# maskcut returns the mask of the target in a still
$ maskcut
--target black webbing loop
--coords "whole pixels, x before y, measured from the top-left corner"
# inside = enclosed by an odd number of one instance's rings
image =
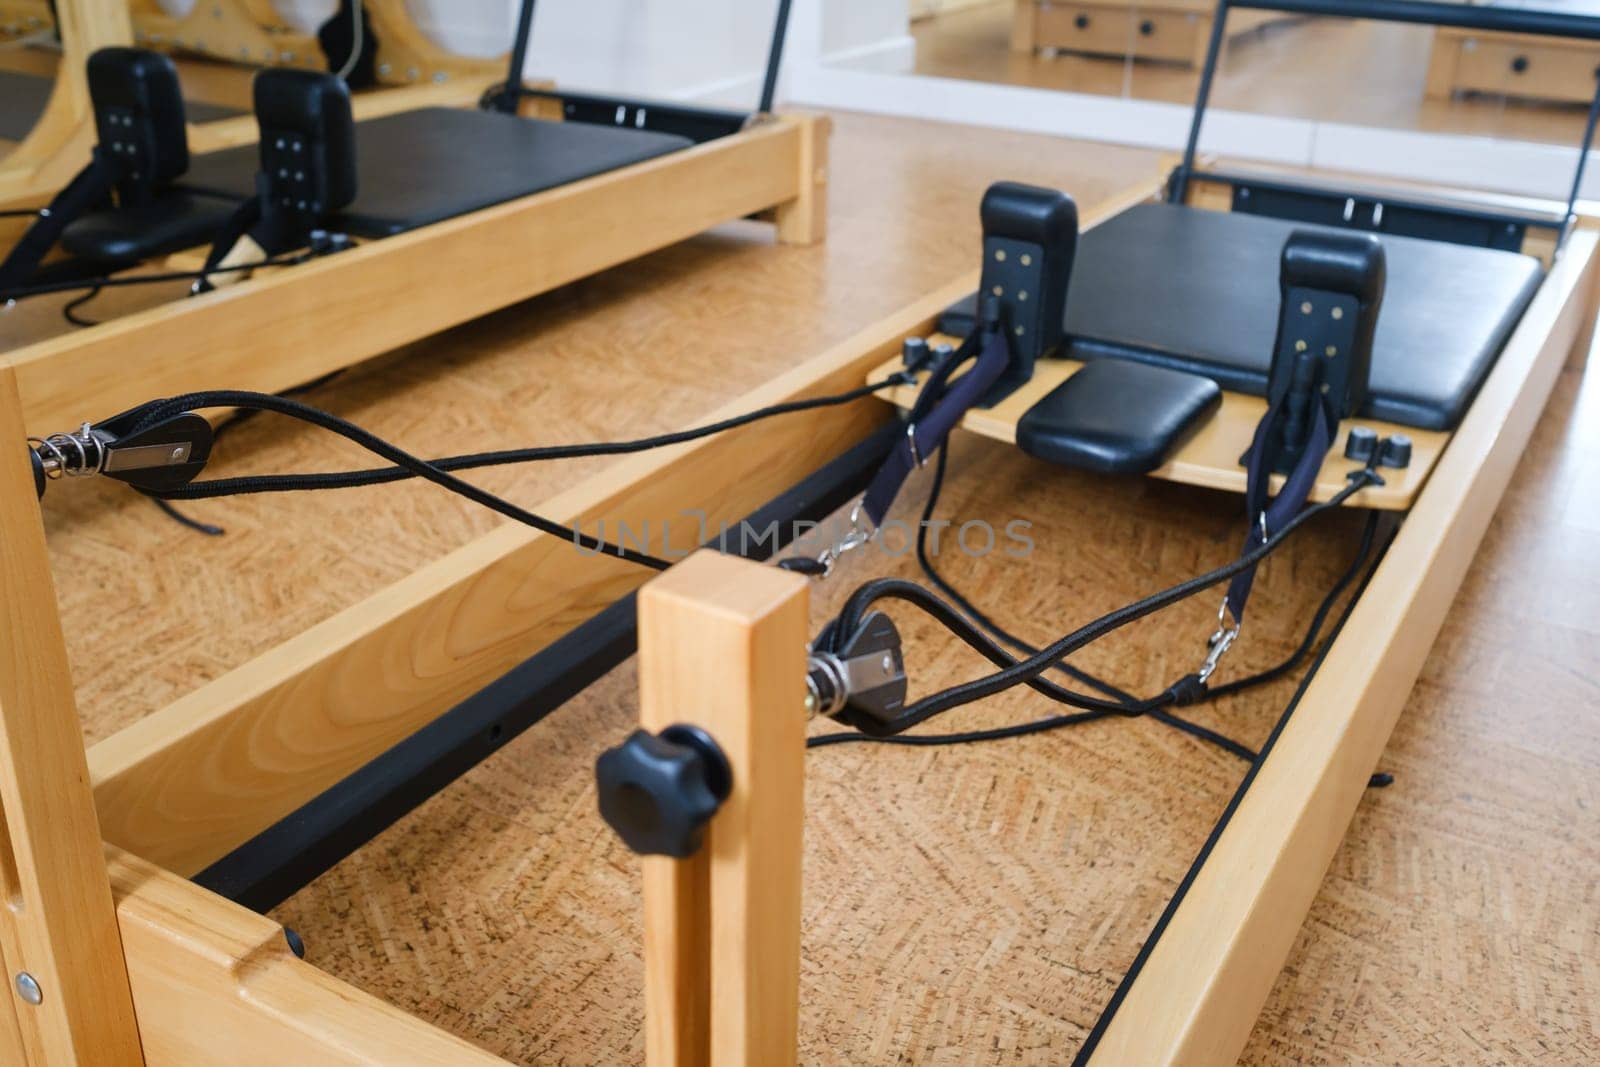
[[[953,356],[936,368],[921,392],[909,415],[906,440],[892,451],[866,491],[863,501],[863,512],[874,526],[881,525],[909,474],[937,452],[970,408],[979,403],[1004,373],[1011,361],[1010,346],[998,322],[985,322],[967,338]],[[953,372],[975,354],[977,359],[971,369],[951,383]]]
[[[106,160],[100,148],[92,150],[91,162],[78,173],[38,216],[0,264],[0,300],[12,298],[27,283],[44,259],[57,244],[67,226],[82,215],[106,202],[118,180],[118,168]]]
[[[1278,493],[1268,500],[1273,464],[1268,443],[1274,439],[1279,425],[1288,415],[1289,394],[1285,393],[1258,424],[1247,459],[1246,513],[1250,524],[1241,554],[1247,554],[1259,546],[1303,509],[1313,490],[1333,440],[1334,430],[1330,425],[1330,414],[1325,403],[1313,402],[1311,426],[1304,448]],[[1251,567],[1242,572],[1230,583],[1226,596],[1226,606],[1236,625],[1242,624],[1257,568]]]

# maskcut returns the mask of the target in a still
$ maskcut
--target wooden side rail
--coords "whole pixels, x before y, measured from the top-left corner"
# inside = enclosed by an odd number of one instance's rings
[[[779,240],[806,240],[818,235],[821,213],[813,208],[821,151],[812,141],[828,137],[828,119],[818,116],[781,116],[743,132],[385,239],[191,299],[177,300],[84,330],[22,347],[0,358],[16,367],[31,432],[41,436],[112,414],[154,397],[214,386],[275,392],[300,384],[762,210],[778,207]],[[219,335],[238,340],[219,349]]]
[[[687,860],[655,856],[644,859],[647,1060],[651,1067],[752,1067],[796,1063],[797,1047],[805,733],[804,703],[808,614],[807,580],[781,570],[703,550],[644,587],[639,599],[641,725],[652,733],[678,724],[701,727],[720,747],[731,769],[732,790],[711,822],[701,849]]]
[[[1508,343],[1379,568],[1202,865],[1123,999],[1089,1060],[1091,1064],[1230,1064],[1236,1061],[1271,990],[1463,579],[1564,364],[1575,346],[1588,347],[1593,335],[1600,268],[1595,231],[1583,229],[1574,234]]]
[[[278,1067],[286,1063],[313,1063],[321,1067],[504,1067],[504,1061],[322,972],[293,954],[281,926],[130,854],[107,845],[106,856],[146,1060],[149,1067],[199,1067],[226,1063],[230,1067]],[[116,1061],[90,1058],[80,1062],[98,1067]]]

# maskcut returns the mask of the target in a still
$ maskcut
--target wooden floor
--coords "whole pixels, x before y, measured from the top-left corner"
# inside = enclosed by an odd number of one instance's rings
[[[1336,18],[1280,22],[1229,39],[1214,87],[1213,105],[1225,109],[1363,125],[1513,138],[1577,146],[1584,130],[1585,107],[1541,103],[1487,94],[1459,97],[1447,102],[1425,99],[1423,90],[1432,31],[1427,27]],[[1013,4],[1008,0],[999,1],[913,22],[917,74],[1187,104],[1195,99],[1199,70],[1181,65],[1062,53],[1053,57],[1012,53],[1009,45]]]
[[[1596,839],[1596,632],[1600,401],[1571,374],[1501,516],[1385,763],[1399,782],[1368,799],[1251,1045],[1250,1063],[1580,1061],[1600,1055],[1600,884]],[[1151,722],[1114,722],[1046,737],[955,750],[827,749],[811,755],[803,1044],[805,1062],[1063,1062],[1080,1043],[1243,772],[1241,762]],[[350,371],[311,399],[425,454],[636,433],[682,424],[969,268],[976,248],[978,195],[996,176],[1063,185],[1087,204],[1150,171],[1152,154],[1021,135],[841,115],[834,150],[831,239],[819,249],[774,248],[765,230],[740,223]],[[593,756],[625,733],[636,714],[631,668],[625,666],[282,907],[277,916],[306,936],[311,962],[519,1062],[635,1062],[639,1058],[638,865],[597,822],[590,779]],[[212,502],[191,511],[230,530],[218,540],[189,533],[113,485],[54,486],[46,515],[87,735],[95,740],[492,526],[496,521],[424,486]],[[1206,491],[1057,471],[985,441],[960,440],[942,515],[1001,526],[1000,547],[983,559],[943,553],[950,576],[1034,639],[1230,557],[1239,537],[1236,500]],[[1290,628],[1343,566],[1355,534],[1353,516],[1321,526],[1267,569],[1230,674],[1269,663],[1299,639]],[[1082,663],[1145,692],[1192,668],[1215,611],[1211,601],[1178,608],[1096,648]],[[259,420],[222,440],[216,474],[331,468],[359,460],[321,438]],[[1194,715],[1251,743],[1259,743],[1292,687],[1285,684]],[[596,464],[483,474],[480,483],[527,503],[572,483]],[[926,625],[907,625],[919,688],[974,670]],[[1019,720],[1045,711],[1032,695],[1014,694],[951,719],[951,727]],[[1031,519],[1029,559],[1006,557],[1005,521]],[[831,603],[849,580],[905,560],[860,559],[825,592]]]

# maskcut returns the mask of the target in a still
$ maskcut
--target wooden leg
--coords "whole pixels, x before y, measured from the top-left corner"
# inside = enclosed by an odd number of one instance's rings
[[[778,206],[775,213],[779,241],[784,244],[807,245],[819,242],[824,238],[827,224],[829,145],[832,121],[824,116],[810,116],[802,120],[799,167],[800,171],[799,193],[794,200]]]
[[[1425,84],[1425,98],[1433,100],[1447,100],[1452,97],[1456,68],[1460,53],[1460,42],[1458,38],[1444,36],[1436,31],[1431,46]]]
[[[1010,46],[1012,51],[1031,55],[1035,51],[1037,42],[1037,26],[1038,6],[1036,0],[1015,0],[1014,13]]]
[[[701,852],[690,860],[649,859],[646,872],[647,1061],[653,1066],[712,1064],[721,1067],[792,1064],[797,1060],[797,1040],[805,729],[803,704],[808,613],[807,582],[785,571],[702,551],[643,588],[639,601],[641,721],[653,733],[673,724],[696,725],[714,737],[732,769],[732,791],[711,823]]]
[[[12,370],[0,367],[0,499],[8,502],[0,512],[0,811],[0,894],[0,946],[8,1004],[27,1065],[143,1063],[106,866],[42,523],[26,449],[21,404]]]

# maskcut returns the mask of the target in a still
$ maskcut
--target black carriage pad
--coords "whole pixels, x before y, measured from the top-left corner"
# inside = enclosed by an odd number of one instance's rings
[[[92,213],[70,223],[62,233],[61,246],[69,254],[102,263],[134,262],[185,249],[209,244],[238,207],[233,201],[197,195],[179,190],[168,190],[147,203],[119,210]]]
[[[1157,203],[1136,206],[1082,235],[1066,313],[1070,357],[1087,360],[1105,356],[1129,358],[1211,377],[1226,389],[1257,395],[1265,393],[1279,315],[1279,266],[1284,246],[1292,231],[1328,229],[1276,219]],[[1455,427],[1540,283],[1542,271],[1537,259],[1516,253],[1380,234],[1387,258],[1387,284],[1373,346],[1369,391],[1361,416],[1439,431]]]
[[[1221,405],[1222,389],[1209,378],[1127,360],[1100,360],[1086,365],[1029,409],[1017,423],[1017,444],[1025,453],[1051,462],[1108,473],[1146,473],[1157,468]]]
[[[356,123],[358,193],[355,202],[329,225],[361,237],[379,237],[393,235],[661,156],[692,145],[687,138],[641,130],[531,119],[502,113],[439,107],[418,109]],[[183,188],[242,199],[253,195],[258,149],[251,145],[193,157]]]

